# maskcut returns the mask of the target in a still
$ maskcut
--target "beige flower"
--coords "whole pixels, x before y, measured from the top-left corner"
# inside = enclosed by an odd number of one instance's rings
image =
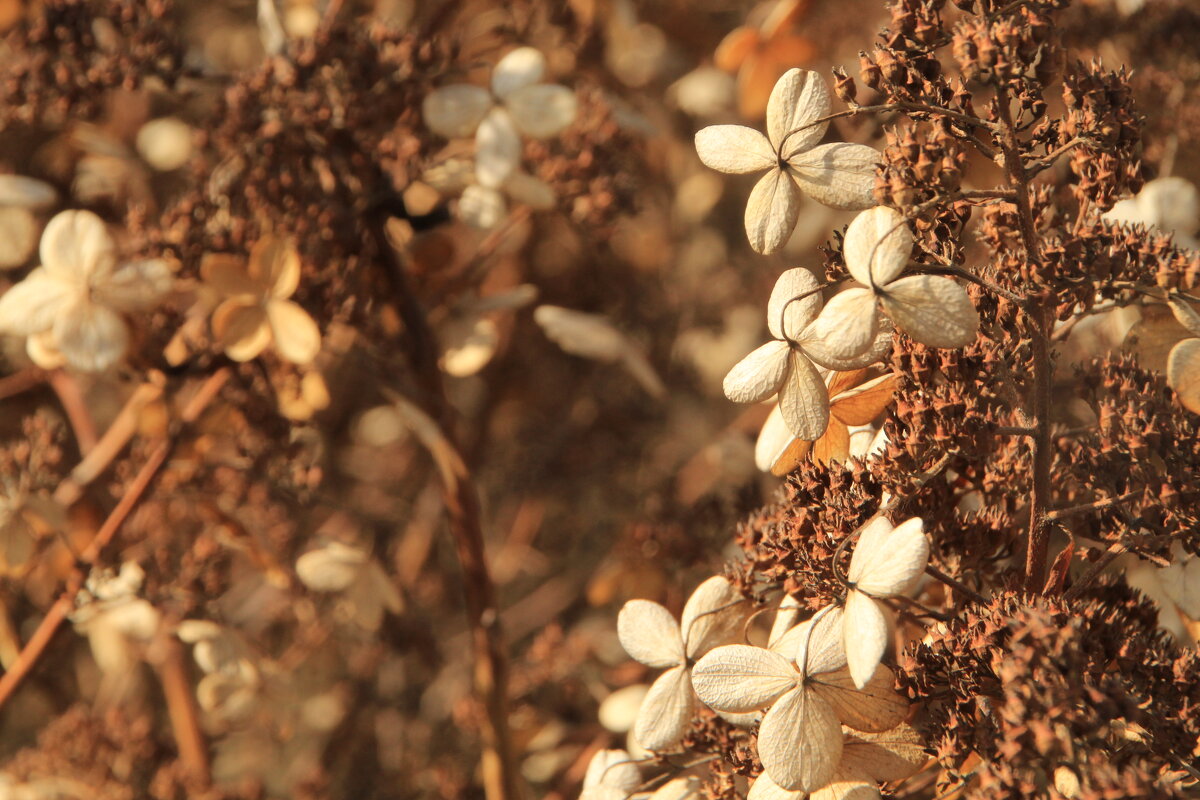
[[[166,260],[146,259],[118,264],[116,246],[103,221],[90,211],[72,210],[58,213],[46,226],[39,244],[41,264],[0,299],[0,332],[27,337],[27,349],[34,362],[46,369],[67,365],[83,371],[102,371],[114,365],[126,352],[131,334],[121,313],[150,308],[170,289],[174,278]]]
[[[874,344],[881,323],[879,307],[909,336],[927,346],[945,348],[965,346],[974,340],[979,326],[979,317],[965,289],[946,276],[918,275],[899,278],[908,263],[914,241],[903,216],[892,208],[876,207],[857,215],[845,234],[843,251],[846,265],[852,277],[865,287],[846,289],[832,298],[814,324],[814,335],[825,341],[833,355],[845,358],[864,351]]]
[[[1200,414],[1200,338],[1188,337],[1177,343],[1171,350],[1167,358],[1166,374],[1168,385],[1178,393],[1181,404],[1190,411]],[[1177,321],[1186,328],[1191,337],[1200,337],[1200,316],[1187,301],[1173,297],[1168,303]]]
[[[641,776],[637,765],[626,751],[613,749],[598,751],[589,762],[585,775],[579,800],[626,800],[637,788],[641,781]]]
[[[863,209],[871,207],[875,168],[881,155],[869,146],[847,143],[820,144],[829,122],[815,122],[830,113],[831,100],[828,88],[818,73],[792,68],[777,81],[767,106],[767,135],[746,126],[724,125],[706,127],[696,134],[695,143],[700,160],[714,170],[736,174],[766,172],[751,192],[745,214],[745,227],[752,248],[759,253],[772,253],[784,244],[794,228],[799,212],[801,193],[836,209]]]
[[[755,453],[756,464],[760,470],[781,476],[793,471],[807,455],[811,454],[813,461],[820,463],[847,460],[852,453],[850,427],[866,425],[877,417],[891,403],[898,377],[891,373],[860,383],[868,370],[862,369],[843,372],[830,372],[825,380],[830,400],[830,419],[825,432],[815,441],[798,439],[788,428],[779,405],[774,408],[762,428],[756,444]]]
[[[228,298],[214,312],[211,320],[214,333],[227,356],[236,361],[242,362],[254,359],[272,344],[282,358],[296,364],[310,364],[321,349],[320,331],[312,318],[301,306],[287,299],[296,291],[300,276],[300,257],[290,240],[267,234],[252,247],[248,263],[235,256],[220,254],[205,254],[201,264],[202,278]]]

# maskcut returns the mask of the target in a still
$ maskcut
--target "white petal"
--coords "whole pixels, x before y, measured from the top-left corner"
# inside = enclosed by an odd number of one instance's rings
[[[174,276],[168,260],[153,258],[123,263],[93,289],[99,302],[121,311],[132,311],[148,309],[160,300],[172,287]]]
[[[835,295],[808,328],[802,332],[802,345],[814,360],[826,366],[828,361],[843,363],[847,360],[864,354],[875,345],[879,330],[879,317],[874,292],[865,288],[849,288]]]
[[[802,439],[813,441],[820,437],[827,428],[830,408],[828,393],[824,382],[816,368],[803,353],[793,351],[790,355],[788,374],[779,392],[780,408],[785,421],[793,434]]]
[[[1200,337],[1200,316],[1189,302],[1176,298],[1171,298],[1168,302],[1171,311],[1177,321],[1186,328],[1192,336]]]
[[[68,304],[80,295],[80,287],[73,281],[66,281],[59,279],[42,268],[36,268],[22,281],[11,287],[0,299],[0,332],[21,336],[28,336],[50,329]]]
[[[847,268],[856,281],[868,287],[877,287],[890,283],[903,271],[911,254],[914,240],[904,217],[893,209],[881,206],[862,212],[852,221],[845,234],[843,252]]]
[[[83,371],[102,371],[112,366],[124,355],[129,342],[129,330],[121,316],[112,310],[93,302],[80,302],[75,304],[56,320],[53,329],[57,345],[71,367]]]
[[[1200,339],[1190,338],[1180,342],[1172,348],[1168,357],[1166,371],[1168,385],[1176,391],[1183,406],[1195,413],[1200,413]]]
[[[830,113],[831,99],[828,87],[823,79],[817,72],[794,68],[789,70],[776,82],[767,105],[766,120],[769,140],[774,150],[786,159],[795,154],[809,149],[822,139],[828,126],[828,122],[810,125],[816,120],[826,116]]]
[[[466,188],[462,193],[457,206],[458,214],[462,221],[473,227],[483,230],[490,230],[498,226],[508,213],[504,197],[499,190],[478,185],[473,185]],[[511,174],[507,182],[512,179]]]
[[[764,772],[757,778],[746,796],[746,800],[807,800],[808,794],[802,791],[791,791],[782,789]]]
[[[860,688],[864,687],[874,674],[886,648],[888,633],[887,623],[875,600],[861,592],[852,590],[847,597],[843,618],[844,641],[848,668],[856,686]]]
[[[315,359],[321,348],[321,336],[318,326],[309,314],[300,305],[288,300],[272,299],[266,305],[266,313],[274,339],[276,352],[286,360],[296,364],[309,364]]]
[[[518,165],[521,153],[521,143],[519,134],[508,111],[503,108],[494,108],[485,117],[476,131],[476,178],[480,185],[489,188],[499,188]]]
[[[734,366],[726,376],[723,382],[723,390],[727,398],[735,402],[744,403],[760,402],[778,391],[786,376],[788,370],[790,349],[786,342],[771,341],[754,350]]]
[[[58,203],[58,194],[54,187],[49,184],[39,180],[19,175],[0,175],[0,206],[23,208],[32,211],[43,211]]]
[[[798,685],[800,677],[789,658],[773,651],[745,645],[727,645],[713,650],[699,660],[692,671],[692,683],[697,694],[704,703],[719,711],[743,713],[765,708]]]
[[[702,796],[703,784],[700,779],[695,776],[685,776],[670,780],[647,798],[647,800],[699,800]]]
[[[468,137],[474,134],[480,123],[493,104],[491,95],[483,88],[466,84],[455,84],[436,89],[426,96],[422,105],[422,116],[427,126],[434,132],[446,138]]]
[[[3,247],[0,251],[0,269],[11,269],[25,264],[34,250],[38,239],[39,225],[32,212],[26,208],[14,206],[0,206],[0,242],[3,242]]]
[[[739,174],[759,172],[777,167],[777,158],[767,139],[761,133],[748,127],[736,125],[719,125],[703,128],[695,134],[695,145],[697,153],[703,163],[710,168],[724,173]]]
[[[817,315],[821,308],[822,297],[818,289],[819,283],[809,270],[802,268],[793,268],[782,273],[775,283],[768,304],[767,317],[768,327],[773,337],[779,339],[796,338],[800,333]]]
[[[829,703],[842,723],[856,730],[878,732],[889,730],[902,722],[909,709],[907,701],[893,689],[894,677],[889,669],[881,667],[862,689],[857,688],[848,671],[844,669],[818,676],[811,685],[812,690]]]
[[[556,135],[572,124],[577,116],[577,101],[575,93],[563,86],[552,84],[539,84],[525,87],[514,91],[506,98],[505,103],[519,131],[532,138],[546,138]]]
[[[46,330],[26,337],[26,352],[31,361],[37,366],[45,370],[51,370],[66,366],[66,358],[57,347],[57,343],[52,330]]]
[[[811,442],[800,439],[791,432],[783,418],[781,407],[777,404],[770,413],[759,434],[755,448],[755,463],[759,470],[777,475],[784,475],[796,468],[811,448]]]
[[[867,209],[874,205],[874,187],[877,164],[882,160],[879,152],[865,145],[838,142],[820,145],[787,159],[790,173],[802,192],[818,202],[835,209],[848,210]]]
[[[765,770],[782,789],[812,791],[828,783],[840,758],[843,745],[841,726],[830,705],[812,692],[799,687],[780,698],[765,715],[759,731],[758,753]]]
[[[790,177],[781,169],[772,168],[757,182],[748,199],[745,215],[745,227],[752,249],[761,254],[773,253],[786,243],[795,227],[799,210],[799,191]]]
[[[853,780],[836,780],[810,794],[810,800],[880,800],[881,796],[878,786],[873,782],[854,779]]]
[[[806,675],[811,677],[840,670],[846,665],[846,656],[843,640],[842,609],[834,604],[825,607],[810,619],[799,625],[795,636],[796,648],[794,656],[797,665]]]
[[[634,740],[645,749],[655,751],[669,749],[679,742],[689,727],[695,713],[695,698],[688,669],[684,664],[673,668],[662,674],[652,685],[641,706],[633,732]]]
[[[749,603],[724,577],[714,576],[703,582],[690,596],[681,614],[680,627],[687,657],[694,660],[715,647],[733,643],[742,639],[745,622],[749,614]]]
[[[779,641],[795,624],[801,608],[799,601],[793,595],[787,594],[782,597],[779,607],[773,621],[768,638],[768,647],[782,653],[787,654],[787,650],[777,649],[776,645]]]
[[[886,548],[885,542],[890,535],[894,528],[890,521],[885,517],[881,515],[873,518],[861,527],[856,546],[852,556],[847,575],[848,582],[856,584],[866,572],[868,567]]]
[[[875,597],[888,597],[904,593],[920,578],[927,564],[929,555],[929,542],[923,531],[923,524],[920,518],[915,517],[906,521],[884,536],[879,534],[879,518],[868,527],[873,531],[869,537],[865,528],[854,553],[848,579],[861,591]]]
[[[619,641],[630,656],[644,665],[660,668],[671,667],[685,663],[685,655],[678,625],[668,611],[658,603],[642,599],[627,601],[619,613],[617,626]]]
[[[494,68],[491,81],[492,92],[498,97],[504,99],[515,90],[538,83],[544,75],[546,66],[546,59],[540,51],[532,47],[518,47],[501,58]]]
[[[368,560],[367,553],[338,542],[305,553],[298,558],[296,564],[297,575],[309,589],[319,592],[340,592],[346,590],[359,579]]]
[[[641,782],[640,770],[626,751],[611,749],[597,752],[590,760],[583,783],[583,788],[607,786],[632,792]]]
[[[55,215],[50,221],[43,232],[39,248],[42,265],[48,272],[62,279],[84,282],[111,270],[115,261],[115,245],[102,220],[92,212],[83,210],[68,210]]]
[[[965,346],[974,341],[979,327],[979,316],[965,289],[946,276],[915,275],[888,284],[880,297],[882,308],[903,331],[915,340],[930,347],[953,348]]]

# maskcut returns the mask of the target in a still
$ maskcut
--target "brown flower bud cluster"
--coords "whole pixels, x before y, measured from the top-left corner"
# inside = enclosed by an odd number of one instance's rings
[[[1084,143],[1075,149],[1070,160],[1071,171],[1079,178],[1075,194],[1100,209],[1109,209],[1120,195],[1141,189],[1142,181],[1138,149],[1141,138],[1141,116],[1134,105],[1124,68],[1119,72],[1106,71],[1097,60],[1087,64],[1077,63],[1064,75],[1063,98],[1067,111],[1059,132],[1060,146],[1080,139]]]

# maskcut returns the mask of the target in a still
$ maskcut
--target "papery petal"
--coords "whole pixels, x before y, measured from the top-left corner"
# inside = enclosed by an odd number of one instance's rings
[[[873,518],[861,527],[857,542],[851,560],[846,579],[852,584],[856,584],[871,567],[874,562],[886,551],[886,543],[888,538],[893,530],[893,524],[885,517],[881,515]]]
[[[654,751],[667,749],[678,743],[688,729],[695,713],[695,696],[691,684],[689,672],[685,664],[671,668],[653,683],[642,704],[633,731],[634,740],[646,749]]]
[[[827,384],[831,401],[852,390],[863,382],[868,370],[863,368],[843,371],[832,371],[827,377]]]
[[[695,776],[685,776],[672,779],[655,791],[645,800],[698,800],[702,797],[703,785],[702,781]]]
[[[1182,406],[1195,413],[1200,413],[1200,339],[1190,338],[1180,342],[1172,348],[1168,357],[1166,371],[1167,383],[1178,395]]]
[[[882,159],[878,151],[865,145],[837,142],[817,146],[788,158],[789,172],[802,192],[818,202],[835,209],[856,210],[871,208],[875,203],[873,193],[877,166]]]
[[[521,152],[521,143],[519,134],[508,111],[503,108],[494,108],[485,117],[476,131],[476,179],[481,186],[489,188],[499,188],[518,166]]]
[[[902,723],[892,729],[876,733],[861,732],[845,737],[842,761],[838,769],[838,775],[858,775],[877,781],[895,781],[902,780],[916,773],[930,759],[921,736],[908,724]]]
[[[1176,320],[1187,329],[1190,334],[1195,337],[1200,337],[1200,316],[1189,302],[1176,298],[1171,298],[1167,303]]]
[[[251,248],[247,268],[247,273],[251,279],[263,287],[268,288],[271,297],[282,299],[289,297],[294,293],[299,283],[301,267],[299,254],[293,241],[287,238],[269,234],[259,239]]]
[[[642,599],[635,599],[625,603],[618,615],[617,628],[620,643],[631,657],[645,665],[658,668],[672,667],[684,663],[686,658],[678,624],[668,611],[658,603]]]
[[[0,206],[9,207],[17,207],[33,211],[44,211],[55,205],[58,200],[58,193],[53,186],[43,181],[20,175],[7,174],[0,176]]]
[[[829,362],[842,363],[867,353],[875,344],[879,335],[879,314],[874,293],[867,288],[849,288],[835,295],[811,324],[800,335],[800,341],[806,352],[818,363],[829,368]]]
[[[768,710],[759,729],[758,754],[765,770],[780,787],[786,789],[812,791],[828,783],[841,756],[843,741],[841,727],[833,710],[825,700],[802,687],[787,693]]]
[[[859,591],[851,590],[847,597],[843,617],[844,639],[848,669],[857,688],[863,688],[873,676],[886,648],[888,636],[887,623],[875,600]]]
[[[791,432],[783,418],[782,411],[777,404],[770,413],[759,434],[755,448],[755,462],[758,469],[777,475],[784,475],[795,469],[810,450],[812,443],[797,437]]]
[[[840,392],[831,397],[831,414],[848,425],[866,425],[880,415],[887,406],[891,404],[899,379],[895,373],[887,373],[871,380]]]
[[[768,637],[768,648],[787,655],[789,651],[777,648],[776,646],[786,633],[794,627],[802,607],[798,600],[793,595],[787,594],[782,597]],[[794,648],[790,652],[795,653]]]
[[[879,800],[882,796],[877,785],[872,781],[852,780],[836,780],[809,795],[809,800]]]
[[[315,321],[300,305],[288,300],[275,299],[266,303],[266,312],[275,342],[275,348],[281,357],[290,362],[303,365],[311,363],[320,351],[321,345],[320,331]]]
[[[255,297],[242,296],[230,299],[221,304],[214,312],[212,318],[213,331],[226,355],[235,361],[242,362],[251,360],[259,355],[271,342],[272,334],[265,310]]]
[[[517,89],[507,96],[505,103],[518,130],[531,138],[546,138],[556,135],[571,125],[576,118],[578,105],[575,93],[563,86],[552,84],[538,84]]]
[[[828,126],[828,122],[810,124],[829,114],[831,106],[830,92],[823,78],[818,73],[808,70],[793,68],[784,73],[776,83],[767,105],[766,122],[769,140],[773,150],[781,154],[784,159],[811,148],[822,139]]]
[[[902,330],[915,340],[930,347],[953,348],[964,346],[974,342],[980,323],[978,314],[965,288],[946,277],[925,275],[914,275],[890,283],[880,295],[880,301],[884,310]]]
[[[695,148],[700,159],[707,167],[721,172],[733,174],[755,173],[775,168],[778,162],[775,154],[766,138],[759,132],[748,127],[737,125],[717,125],[705,127],[695,134]]]
[[[680,627],[687,657],[694,660],[715,647],[732,643],[741,639],[744,632],[744,625],[750,612],[750,604],[724,577],[714,576],[703,582],[690,596],[681,614]]]
[[[600,786],[606,786],[631,792],[635,790],[641,782],[641,775],[637,765],[627,751],[614,749],[598,751],[590,760],[583,783],[583,788],[587,789]]]
[[[507,98],[509,94],[519,89],[533,85],[541,81],[545,73],[546,60],[543,54],[535,48],[526,46],[515,48],[498,61],[493,70],[491,84],[493,94],[502,99]]]
[[[844,238],[843,252],[847,268],[853,277],[864,286],[875,288],[889,284],[903,271],[910,257],[914,241],[905,218],[897,211],[888,207],[878,206],[857,215],[848,228]]]
[[[64,280],[73,280],[86,283],[108,273],[115,263],[116,253],[115,244],[104,223],[95,213],[83,210],[68,210],[55,215],[45,227],[40,241],[39,250],[42,266],[51,274]]]
[[[894,677],[889,669],[880,667],[862,689],[857,688],[847,668],[816,677],[811,685],[811,690],[829,703],[842,723],[856,730],[878,732],[890,730],[902,722],[909,710],[907,700],[893,689]]]
[[[835,417],[831,416],[826,431],[814,443],[812,449],[812,460],[817,463],[828,464],[834,461],[846,461],[849,456],[850,435],[847,426],[840,420]]]
[[[40,225],[32,212],[22,207],[0,205],[0,240],[5,244],[0,250],[0,270],[12,269],[27,263],[37,244]]]
[[[28,356],[35,365],[46,370],[56,369],[65,366],[67,362],[65,357],[59,349],[52,329],[48,329],[28,336],[26,340],[26,351]]]
[[[786,342],[771,341],[754,350],[734,366],[726,376],[723,382],[723,390],[727,398],[735,402],[744,403],[758,402],[767,398],[779,390],[788,372],[790,348]]]
[[[298,558],[296,564],[296,571],[299,578],[309,589],[319,592],[341,592],[351,587],[361,576],[368,560],[368,554],[340,543],[334,543],[305,553]]]
[[[472,184],[463,191],[458,203],[458,216],[467,224],[482,230],[490,230],[496,228],[507,215],[507,206],[500,190]],[[505,180],[506,185],[518,172],[514,173]]]
[[[117,267],[93,292],[97,302],[120,311],[137,311],[151,308],[170,291],[174,282],[174,274],[168,261],[164,259],[154,258],[126,262]]]
[[[843,612],[839,606],[831,605],[822,609],[812,618],[797,626],[795,661],[801,672],[810,677],[832,672],[843,668],[847,664],[843,640],[842,621]]]
[[[56,344],[71,367],[83,371],[97,372],[108,369],[124,355],[129,341],[129,331],[125,322],[117,312],[96,303],[87,301],[75,303],[56,319],[53,328]]]
[[[816,368],[803,353],[792,351],[790,355],[790,364],[786,379],[779,391],[779,403],[783,417],[792,433],[801,439],[815,440],[823,434],[829,422],[829,399],[824,382]]]
[[[703,702],[718,711],[744,713],[764,708],[799,685],[800,676],[789,658],[771,650],[745,645],[729,645],[716,648],[700,659],[692,671],[692,684],[697,694]]]
[[[12,287],[0,297],[0,332],[21,336],[28,336],[50,329],[68,305],[72,304],[81,295],[81,289],[76,282],[62,280],[40,267],[30,272],[26,278]]]
[[[425,123],[434,133],[447,138],[470,137],[494,103],[487,89],[466,84],[455,84],[436,89],[425,97],[422,106],[422,116]]]
[[[860,561],[861,565],[856,578],[849,578],[859,590],[876,597],[886,597],[904,593],[918,580],[923,573],[928,561],[930,547],[920,518],[914,517],[897,526],[880,546]],[[855,554],[864,546],[861,539]]]
[[[756,184],[749,197],[745,214],[745,227],[752,249],[761,254],[772,254],[785,243],[794,230],[799,212],[799,191],[793,181],[783,170],[772,168]]]
[[[554,208],[557,202],[557,198],[553,189],[550,185],[543,181],[518,169],[511,174],[504,182],[503,189],[514,201],[524,204],[535,210],[549,210]],[[505,211],[501,210],[494,223],[490,225],[479,227],[493,227],[503,216]],[[503,200],[500,206],[503,210]]]
[[[226,297],[241,295],[253,295],[265,291],[266,287],[259,285],[251,279],[247,271],[246,259],[231,254],[219,253],[206,253],[201,257],[200,268],[201,279],[213,287],[217,292]]]
[[[808,796],[806,792],[795,790],[790,791],[781,788],[764,771],[754,782],[746,796],[746,800],[807,800]]]
[[[815,318],[821,309],[822,297],[818,290],[819,284],[811,272],[803,268],[793,268],[782,273],[775,283],[768,303],[767,320],[769,331],[773,337],[780,340],[797,337],[804,328]]]

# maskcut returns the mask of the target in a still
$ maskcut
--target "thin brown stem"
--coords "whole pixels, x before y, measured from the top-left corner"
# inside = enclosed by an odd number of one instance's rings
[[[947,574],[931,564],[927,564],[925,570],[927,574],[968,597],[977,603],[983,604],[987,602],[986,598],[976,591],[958,580]]]
[[[1119,496],[1100,499],[1092,502],[1050,511],[1045,514],[1046,521],[1056,521],[1070,516],[1108,509],[1120,503],[1137,497],[1142,492],[1130,492]]]
[[[179,752],[180,761],[184,768],[200,786],[207,786],[211,780],[207,745],[199,721],[195,698],[185,665],[182,646],[173,634],[163,630],[155,644],[156,656],[154,665],[161,683],[174,738]]]
[[[47,378],[47,373],[40,368],[30,367],[0,378],[0,400],[8,398],[32,389],[44,383]]]
[[[1070,588],[1063,594],[1063,598],[1068,601],[1076,599],[1115,559],[1127,551],[1128,547],[1124,542],[1119,541],[1112,544],[1088,570],[1088,571],[1072,584]]]
[[[56,394],[73,430],[80,453],[85,456],[91,451],[98,441],[98,436],[95,423],[88,408],[78,383],[71,374],[60,369],[48,373],[49,384]]]

